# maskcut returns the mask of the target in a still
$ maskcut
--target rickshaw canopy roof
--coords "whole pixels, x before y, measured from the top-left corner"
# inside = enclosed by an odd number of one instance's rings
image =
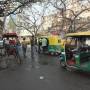
[[[41,36],[38,38],[48,38],[48,36]]]
[[[90,37],[90,31],[85,31],[87,32],[82,32],[72,33],[66,34],[66,37]]]
[[[2,35],[4,36],[2,37],[18,37],[16,33],[6,33]]]

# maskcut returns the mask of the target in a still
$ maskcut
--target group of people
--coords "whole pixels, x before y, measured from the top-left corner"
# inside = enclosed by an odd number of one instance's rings
[[[32,59],[35,59],[35,52],[37,53],[40,52],[38,53],[45,52],[47,50],[48,42],[49,41],[45,38],[38,39],[33,36],[32,35],[30,39],[31,43],[31,58],[33,62],[34,60]],[[22,42],[20,43],[18,36],[17,38],[5,38],[1,40],[3,40],[3,44],[7,52],[10,48],[10,46],[14,46],[16,48],[17,54],[18,56],[19,54],[19,48],[17,47],[21,46],[22,47],[23,57],[26,58],[27,44],[26,38],[24,37]]]

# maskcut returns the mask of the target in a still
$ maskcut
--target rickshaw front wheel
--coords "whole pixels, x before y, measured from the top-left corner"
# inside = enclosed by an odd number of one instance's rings
[[[72,72],[77,71],[75,69],[68,66],[66,66],[66,70],[70,72]]]
[[[64,61],[60,61],[60,65],[63,69],[64,67],[65,69],[66,65]]]

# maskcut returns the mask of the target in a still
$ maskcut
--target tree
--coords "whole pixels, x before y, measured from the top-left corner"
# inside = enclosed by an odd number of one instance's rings
[[[31,3],[41,2],[43,0],[1,0],[0,3],[0,15],[1,17],[8,16],[11,14],[13,14],[20,13],[24,7],[28,5],[31,6],[33,4]]]
[[[31,7],[33,3],[40,2],[43,0],[0,0],[0,17],[4,18],[3,21],[1,19],[0,22],[3,22],[3,27],[1,23],[0,26],[1,27],[2,27],[1,31],[3,31],[5,23],[6,17],[12,14],[16,14],[21,13],[23,9],[27,6]]]
[[[85,27],[89,25],[90,23],[90,22],[85,22],[87,23],[80,22],[81,20],[82,22],[81,18],[83,13],[84,13],[88,12],[90,16],[90,1],[88,0],[53,0],[55,1],[51,0],[48,0],[48,2],[52,4],[55,8],[61,12],[61,16],[60,14],[61,17],[58,18],[62,18],[62,22],[60,26],[61,26],[62,30],[64,30],[65,26],[67,28],[67,32],[74,32],[78,30],[78,31],[83,29],[83,27]],[[78,20],[79,22],[79,26],[77,23]],[[84,17],[82,18],[86,19],[87,17],[86,18]]]
[[[37,8],[37,6],[36,8],[34,4],[31,8],[29,7],[24,8],[22,13],[18,14],[19,20],[18,24],[13,21],[16,26],[24,30],[26,30],[32,34],[32,35],[37,36],[40,29],[41,29],[43,22],[44,24],[44,18],[43,20],[45,13],[45,12],[47,8],[47,3],[42,4],[40,3],[39,2],[40,6],[38,6],[38,8],[39,8],[38,10]],[[20,22],[21,22],[23,23],[19,25]],[[13,20],[12,16],[11,19]],[[42,8],[41,9],[41,11],[39,9]]]

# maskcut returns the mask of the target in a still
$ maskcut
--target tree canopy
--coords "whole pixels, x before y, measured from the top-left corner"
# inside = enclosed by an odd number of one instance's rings
[[[9,16],[11,14],[13,14],[20,13],[24,7],[28,5],[31,6],[33,2],[34,3],[44,1],[42,0],[1,0],[0,3],[0,17]]]

